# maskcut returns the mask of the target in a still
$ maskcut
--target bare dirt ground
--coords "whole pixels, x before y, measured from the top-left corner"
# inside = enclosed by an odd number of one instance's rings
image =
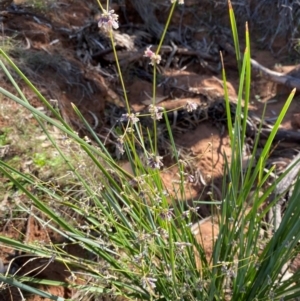
[[[10,55],[20,68],[35,84],[48,99],[57,100],[61,112],[66,120],[84,134],[85,130],[72,110],[71,103],[75,103],[101,137],[106,137],[111,125],[107,121],[112,107],[124,107],[124,100],[109,39],[99,32],[96,21],[99,13],[96,1],[63,0],[58,2],[50,1],[46,9],[42,10],[33,7],[22,1],[3,7],[0,16],[2,24],[2,46],[7,47]],[[174,35],[168,36],[162,50],[162,63],[159,69],[157,96],[160,105],[169,108],[177,108],[188,100],[210,103],[224,95],[220,66],[219,53],[222,48],[218,41],[221,37],[232,44],[228,28],[199,21],[197,2],[185,0],[185,12],[177,9],[169,31]],[[111,5],[120,16],[120,28],[115,34],[116,45],[125,81],[128,99],[133,109],[139,111],[147,107],[152,92],[151,69],[143,55],[145,48],[151,44],[158,45],[151,28],[145,26],[142,19],[129,1],[125,1],[123,5],[115,3]],[[216,185],[223,175],[224,160],[222,154],[230,155],[230,146],[227,132],[208,119],[189,128],[179,123],[174,125],[174,136],[179,150],[192,158],[195,163],[193,167],[198,181],[189,187],[190,199],[199,197],[213,178]],[[272,124],[278,115],[290,90],[266,79],[257,72],[252,73],[251,110],[259,117],[266,102],[267,104],[266,118]],[[9,237],[18,238],[22,232],[28,241],[60,240],[25,216],[18,220],[9,222],[0,220],[0,233]],[[282,72],[289,72],[298,60],[297,53],[289,54],[286,50],[277,55],[269,50],[263,49],[254,35],[252,41],[252,57],[268,68]],[[234,57],[224,51],[225,66],[227,74],[229,95],[233,101],[237,99],[238,83],[238,74]],[[281,128],[297,134],[300,128],[300,97],[296,95],[282,124]],[[282,139],[274,146],[274,156],[288,162],[299,149],[299,138],[294,141]],[[71,275],[54,262],[38,277],[65,281]],[[178,177],[176,169],[170,168],[162,172],[166,187],[172,190],[174,180]],[[9,300],[18,301],[22,298],[16,289],[3,289],[0,293],[0,300]],[[66,298],[72,298],[75,293],[62,287],[49,287],[42,287],[42,289]],[[19,107],[3,97],[0,101],[2,107],[10,107],[10,112],[17,115]],[[41,106],[37,98],[25,85],[21,84],[23,90],[35,107]],[[0,118],[0,130],[13,125],[11,118],[2,114]],[[156,18],[162,23],[166,20],[168,5],[162,5]],[[21,155],[12,144],[10,150],[1,156],[2,160]],[[6,263],[12,251],[2,248],[0,252],[0,256]],[[1,86],[12,91],[9,81],[1,73]],[[278,38],[273,46],[278,50],[284,46],[285,40]],[[26,296],[27,301],[46,300],[36,296]],[[20,272],[24,274],[31,271],[33,265],[28,265]],[[176,36],[185,31],[184,41],[179,42]],[[28,117],[24,122],[28,122],[35,126],[34,120]],[[193,46],[186,55],[186,45]],[[210,212],[203,212],[203,216],[207,216]],[[293,268],[297,269],[299,264],[295,263]],[[9,47],[12,43],[16,43],[15,47]],[[180,45],[176,51],[174,44]],[[205,52],[201,50],[206,44]],[[2,184],[6,179],[0,178]]]

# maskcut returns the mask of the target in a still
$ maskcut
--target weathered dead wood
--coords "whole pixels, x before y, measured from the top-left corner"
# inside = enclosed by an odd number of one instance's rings
[[[253,69],[259,72],[263,75],[263,77],[275,83],[280,84],[292,89],[295,88],[300,91],[300,78],[294,77],[287,74],[285,74],[271,70],[265,67],[253,59],[251,59],[251,65]],[[299,74],[300,76],[300,71]]]
[[[279,227],[282,219],[281,214],[281,208],[285,200],[284,197],[284,193],[288,191],[288,190],[292,185],[295,179],[299,174],[300,168],[300,152],[291,162],[286,168],[287,173],[286,174],[281,180],[276,183],[276,186],[269,198],[268,201],[270,203],[280,196],[279,200],[278,200],[273,208],[269,212],[268,216],[269,222],[273,223],[274,227],[274,231],[276,231]]]
[[[290,130],[285,130],[279,129],[276,134],[274,138],[274,141],[282,141],[296,143],[300,143],[300,132],[298,132]],[[261,132],[261,137],[269,137],[270,134],[272,130],[270,129],[262,129]]]

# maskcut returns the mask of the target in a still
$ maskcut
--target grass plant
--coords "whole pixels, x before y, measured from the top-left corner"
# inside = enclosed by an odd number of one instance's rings
[[[298,200],[300,192],[300,181],[296,183],[280,228],[270,237],[261,237],[261,231],[264,227],[264,217],[273,204],[261,209],[267,198],[275,187],[276,183],[265,189],[268,176],[263,171],[271,149],[273,139],[294,95],[294,90],[287,100],[257,162],[254,161],[259,137],[255,141],[252,159],[245,171],[242,164],[251,81],[250,54],[250,41],[247,26],[245,52],[240,56],[234,13],[229,4],[229,14],[233,30],[240,76],[237,110],[235,117],[232,121],[228,94],[225,88],[225,96],[232,153],[231,159],[224,168],[224,176],[221,199],[217,201],[217,221],[219,233],[214,245],[211,260],[206,257],[202,244],[196,240],[190,226],[195,220],[196,208],[184,206],[176,201],[185,197],[185,167],[178,155],[165,112],[155,111],[155,76],[154,72],[153,105],[154,129],[159,121],[157,117],[165,118],[176,165],[180,173],[180,188],[176,194],[170,194],[165,190],[160,171],[163,167],[163,159],[157,152],[157,132],[152,142],[146,143],[147,136],[139,123],[140,116],[133,115],[127,102],[128,114],[124,116],[124,125],[118,141],[120,147],[130,162],[133,174],[124,171],[112,156],[76,107],[74,109],[78,117],[90,132],[93,142],[79,136],[64,120],[1,49],[1,67],[15,89],[15,95],[0,86],[0,93],[32,114],[60,159],[60,165],[64,165],[70,176],[64,192],[60,187],[54,187],[31,174],[22,172],[9,162],[0,161],[0,172],[24,198],[17,206],[23,212],[33,217],[46,229],[51,229],[63,238],[64,243],[49,242],[45,244],[37,242],[23,242],[0,235],[0,243],[13,249],[38,257],[62,263],[70,273],[70,281],[65,283],[7,273],[0,275],[0,281],[26,291],[54,300],[64,300],[64,298],[55,296],[35,288],[36,283],[48,285],[62,285],[78,289],[77,300],[84,300],[85,296],[95,297],[107,294],[126,297],[131,300],[291,300],[300,296],[299,271],[286,280],[282,280],[282,268],[296,254],[300,233],[300,206]],[[23,79],[54,117],[50,117],[42,111],[31,106],[17,83],[3,64],[3,60]],[[70,159],[71,154],[53,136],[50,126],[55,128],[77,154],[76,160]],[[70,254],[65,249],[65,245],[72,245],[86,251],[87,256],[83,258]],[[48,164],[43,153],[33,158],[41,168]],[[157,52],[151,54],[154,71],[159,62],[159,46]],[[104,14],[103,20],[117,21],[107,8],[105,12],[99,2]],[[173,1],[168,22],[177,4]],[[223,65],[223,81],[226,88],[226,73]],[[201,268],[197,267],[197,257],[201,262]],[[142,156],[137,152],[137,147],[144,152]],[[72,190],[76,184],[77,194]],[[106,28],[111,37],[111,28]],[[198,200],[197,207],[203,204]]]

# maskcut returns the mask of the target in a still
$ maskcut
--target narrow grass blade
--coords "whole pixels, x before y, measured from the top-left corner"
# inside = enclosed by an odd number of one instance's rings
[[[237,28],[235,16],[232,6],[232,4],[230,0],[228,0],[229,13],[231,28],[232,31],[234,44],[236,56],[238,66],[239,74],[241,74],[241,53],[239,43]]]
[[[47,298],[51,300],[60,301],[65,301],[66,299],[64,298],[55,296],[49,293],[45,292],[33,287],[31,287],[23,283],[18,281],[13,277],[8,277],[2,276],[0,273],[0,281],[8,284],[12,286],[18,287],[20,289],[26,291],[35,295],[38,295],[44,298]]]
[[[242,129],[242,140],[243,140],[242,144],[244,145],[244,141],[246,136],[247,123],[248,117],[248,112],[250,100],[250,96],[251,78],[251,64],[250,60],[251,56],[250,49],[250,41],[248,28],[248,24],[246,22],[246,48],[244,53],[244,57],[246,61],[245,72],[245,78],[244,99],[244,105]]]
[[[297,89],[293,89],[283,107],[274,125],[265,145],[262,152],[257,164],[256,169],[254,173],[258,172],[259,178],[259,185],[263,175],[263,166],[268,156],[272,143],[277,132],[281,124],[283,119],[286,114],[289,107],[293,99]]]
[[[230,103],[228,90],[227,85],[226,73],[224,65],[223,56],[221,52],[220,53],[221,60],[222,66],[222,73],[223,85],[224,93],[226,108],[227,124],[228,128],[228,132],[230,140],[231,141],[233,141],[234,140],[233,135],[233,126],[232,122],[231,113]]]

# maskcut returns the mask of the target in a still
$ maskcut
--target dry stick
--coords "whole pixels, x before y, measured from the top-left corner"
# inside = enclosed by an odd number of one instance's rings
[[[300,79],[289,75],[281,74],[283,73],[273,71],[263,66],[253,59],[251,59],[251,64],[253,69],[258,71],[262,73],[262,74],[266,79],[271,81],[285,86],[292,89],[295,88],[299,90],[300,88]]]
[[[284,202],[284,198],[283,194],[290,188],[293,182],[299,173],[300,167],[300,152],[291,162],[286,168],[286,170],[290,169],[290,171],[277,183],[276,187],[268,199],[269,203],[273,202],[278,196],[281,196],[272,210],[270,210],[268,214],[269,222],[274,222],[274,231],[275,231],[279,228],[281,221],[281,208]]]
[[[169,56],[165,65],[165,67],[167,70],[170,66],[174,56],[176,53],[178,49],[177,45],[173,42],[172,41],[170,42],[172,46],[172,50]]]
[[[300,168],[300,152],[298,154],[291,162],[286,168],[287,171],[290,167],[291,168],[289,172],[277,183],[276,187],[268,199],[269,202],[273,202],[280,194],[280,199],[276,202],[275,206],[268,212],[268,216],[269,222],[274,222],[274,233],[279,227],[282,219],[281,214],[281,208],[285,200],[283,195],[291,186],[297,176],[298,176]],[[281,272],[287,279],[293,275],[287,272],[288,268],[288,263],[285,263],[282,268]]]
[[[287,130],[279,129],[276,134],[274,138],[274,141],[282,141],[294,143],[300,143],[300,132],[289,130]],[[269,129],[262,129],[261,132],[261,138],[268,137],[271,133],[272,129],[271,128]]]

